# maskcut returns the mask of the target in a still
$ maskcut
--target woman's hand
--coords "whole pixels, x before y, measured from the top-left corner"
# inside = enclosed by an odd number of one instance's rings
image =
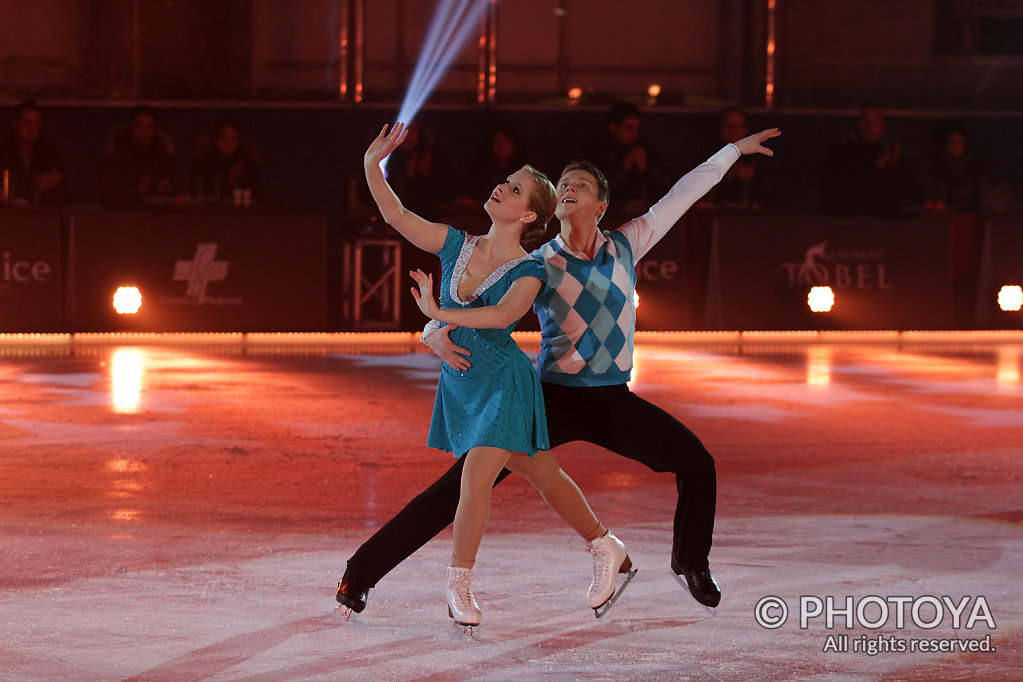
[[[432,275],[424,274],[420,268],[415,271],[410,271],[411,277],[415,280],[418,285],[418,290],[413,287],[411,291],[413,297],[416,301],[421,311],[428,317],[432,319],[436,319],[436,315],[439,308],[433,295],[432,288]]]
[[[763,142],[769,139],[779,136],[781,133],[778,128],[771,128],[746,137],[734,143],[735,146],[742,155],[757,153],[763,154],[767,156],[773,156],[774,152],[769,148],[763,146]]]
[[[384,125],[376,139],[370,145],[365,153],[364,162],[367,166],[378,165],[395,149],[404,142],[407,132],[404,123],[398,122],[392,126],[390,132],[388,132],[388,124]]]

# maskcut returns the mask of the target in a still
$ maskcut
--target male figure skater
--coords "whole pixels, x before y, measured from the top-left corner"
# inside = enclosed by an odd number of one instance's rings
[[[726,146],[682,178],[647,213],[612,231],[598,231],[597,223],[608,207],[608,185],[602,173],[588,162],[569,163],[558,182],[556,215],[562,227],[559,235],[532,254],[544,263],[546,283],[533,304],[541,324],[541,351],[538,359],[552,448],[576,440],[587,441],[644,464],[656,472],[674,472],[679,495],[674,520],[670,566],[674,575],[698,602],[711,609],[719,604],[722,593],[709,568],[716,500],[716,475],[713,458],[696,436],[672,416],[629,391],[635,323],[634,294],[636,280],[635,265],[701,196],[717,183],[742,154],[774,154],[761,143],[781,133],[770,128]],[[459,497],[462,457],[453,466],[371,537],[351,557],[336,594],[337,601],[358,614],[366,607],[368,591],[377,581],[452,522]],[[451,343],[446,330],[431,322],[424,333],[424,342],[454,369],[468,367],[467,352]],[[505,469],[496,482],[509,475]]]

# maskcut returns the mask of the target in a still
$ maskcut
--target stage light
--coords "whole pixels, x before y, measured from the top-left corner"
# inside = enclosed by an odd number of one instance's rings
[[[658,98],[662,91],[661,86],[655,83],[648,86],[647,93],[648,96],[646,102],[647,106],[656,106]]]
[[[142,304],[142,295],[137,287],[132,286],[130,287],[119,287],[116,291],[113,297],[113,306],[117,313],[122,314],[134,314],[138,312]]]
[[[407,91],[396,120],[409,125],[452,62],[474,31],[479,30],[479,22],[490,0],[440,0],[435,12],[422,47]],[[386,158],[381,166],[386,165]]]
[[[812,312],[828,312],[832,310],[835,300],[834,291],[828,286],[816,286],[811,288],[807,298],[807,303]]]
[[[999,306],[1002,311],[1011,312],[1020,311],[1023,306],[1023,288],[1018,285],[1006,285],[1000,289],[997,300]]]
[[[573,87],[569,89],[568,94],[569,99],[576,103],[581,97],[583,92],[581,88],[577,87]]]
[[[640,298],[637,292],[634,289],[634,309],[638,309],[640,302]]]

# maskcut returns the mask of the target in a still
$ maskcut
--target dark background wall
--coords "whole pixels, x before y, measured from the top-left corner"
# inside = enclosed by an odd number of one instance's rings
[[[868,99],[888,109],[1023,109],[1023,4],[1017,0],[633,0],[510,0],[492,5],[493,26],[473,33],[438,86],[437,98],[474,103],[481,57],[496,57],[497,101],[535,103],[563,98],[572,86],[591,96],[642,96],[651,82],[663,85],[663,100],[698,108],[729,102],[753,106],[765,104],[769,46],[774,50],[774,107],[859,107]],[[102,99],[332,101],[355,93],[339,91],[343,79],[362,82],[366,102],[392,102],[402,97],[438,2],[423,0],[0,0],[0,98]],[[356,74],[356,55],[363,57]]]

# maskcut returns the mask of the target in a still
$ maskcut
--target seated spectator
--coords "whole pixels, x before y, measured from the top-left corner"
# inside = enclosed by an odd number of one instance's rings
[[[260,191],[256,161],[255,148],[249,141],[242,138],[239,125],[231,120],[225,120],[218,125],[212,141],[208,138],[201,140],[197,147],[197,153],[190,172],[190,193],[196,197],[221,202],[231,202],[236,189],[249,190],[251,197],[260,197]]]
[[[413,120],[407,128],[407,136],[403,144],[392,153],[386,168],[389,183],[408,209],[430,220],[438,220],[441,206],[455,197],[458,188],[452,165],[445,154],[434,145],[432,134]]]
[[[607,116],[607,125],[603,133],[582,152],[581,157],[604,171],[609,182],[610,200],[607,214],[603,220],[608,224],[640,216],[670,188],[670,182],[656,153],[641,137],[641,112],[634,104],[620,101],[611,106]]]
[[[773,157],[756,154],[743,156],[736,161],[718,184],[705,196],[708,203],[721,206],[764,207],[778,206],[781,202],[779,181],[776,162]],[[741,140],[750,134],[748,114],[744,109],[737,107],[730,107],[721,112],[719,122],[719,145],[707,154],[708,157],[721,146]]]
[[[504,124],[498,124],[492,129],[486,145],[476,160],[470,177],[466,184],[465,197],[473,204],[485,202],[497,185],[506,181],[507,177],[526,164],[521,143],[514,129]]]
[[[903,163],[901,144],[889,136],[887,121],[883,112],[875,107],[867,107],[860,112],[855,127],[831,150],[825,162],[822,177],[822,195],[826,211],[838,215],[896,215],[903,205],[912,200],[912,187]]]
[[[12,117],[12,130],[0,148],[0,167],[8,172],[8,201],[19,205],[38,204],[60,207],[68,204],[69,194],[60,155],[41,137],[42,127],[42,108],[33,100],[27,100],[18,104],[14,109]]]
[[[175,190],[175,167],[174,160],[175,148],[169,137],[157,127],[156,112],[146,104],[132,108],[130,125],[112,133],[105,148],[100,171],[100,186],[101,202],[104,208],[118,210],[138,208],[155,199],[173,197]]]
[[[935,137],[935,148],[930,158],[924,165],[921,176],[921,185],[925,207],[933,209],[947,209],[957,211],[974,211],[981,210],[988,185],[982,162],[969,147],[966,131],[962,124],[953,122],[940,127]]]

